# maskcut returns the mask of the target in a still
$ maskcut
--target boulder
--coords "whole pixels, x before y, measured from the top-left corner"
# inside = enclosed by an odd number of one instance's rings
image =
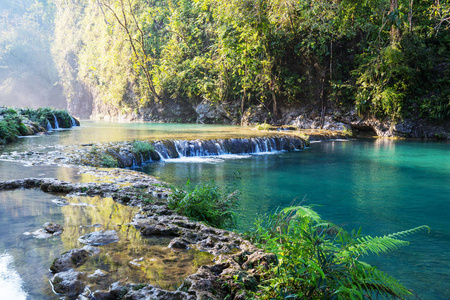
[[[55,274],[50,281],[53,287],[53,289],[56,293],[61,295],[65,295],[69,297],[74,297],[83,292],[85,286],[84,282],[85,274],[71,269],[66,271]]]
[[[179,237],[172,239],[168,246],[170,248],[175,249],[179,249],[188,250],[192,247],[189,246],[189,242],[181,238],[177,238]]]
[[[93,232],[82,236],[77,240],[80,242],[88,245],[97,246],[105,245],[111,243],[118,242],[119,238],[114,230],[109,230],[111,231],[99,231]]]
[[[219,105],[206,100],[203,100],[195,109],[197,114],[197,118],[196,122],[202,124],[207,123],[205,124],[218,123],[229,123],[230,120],[226,111]]]
[[[73,249],[63,253],[60,257],[54,260],[50,268],[50,272],[56,273],[66,271],[80,266],[85,263],[92,254],[86,250],[82,249]]]
[[[153,225],[152,225],[147,225],[149,226],[145,226],[140,229],[141,234],[146,237],[153,236],[169,236],[176,237],[180,236],[180,228],[176,226]]]
[[[44,225],[44,230],[49,233],[53,235],[57,235],[62,233],[63,229],[64,228],[60,225],[55,223],[50,222],[46,222]]]

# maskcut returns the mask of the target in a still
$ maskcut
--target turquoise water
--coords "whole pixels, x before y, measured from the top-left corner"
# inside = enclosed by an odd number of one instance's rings
[[[239,216],[239,231],[249,228],[257,215],[270,212],[279,207],[289,206],[293,201],[319,205],[315,208],[323,218],[338,224],[349,230],[361,227],[364,234],[381,235],[426,224],[432,228],[430,233],[423,232],[407,238],[412,244],[396,252],[378,257],[367,257],[366,260],[399,279],[422,299],[450,299],[450,142],[399,141],[379,139],[342,142],[328,142],[312,144],[306,151],[267,155],[239,157],[180,160],[157,163],[148,166],[143,170],[170,183],[183,184],[189,179],[194,182],[213,179],[220,183],[235,183],[242,192]],[[28,293],[42,286],[47,287],[47,279],[37,275],[47,270],[50,260],[60,253],[58,237],[51,241],[35,241],[23,235],[26,225],[36,229],[44,222],[59,218],[60,211],[49,202],[53,196],[20,196],[23,192],[1,192],[4,201],[0,203],[0,220],[4,229],[0,236],[0,293],[7,286],[2,284],[4,269],[19,287],[23,285]],[[87,121],[81,127],[40,136],[21,139],[17,142],[0,148],[0,152],[37,150],[65,145],[138,139],[236,137],[261,134],[257,132],[230,126],[187,125],[183,124],[113,123]],[[62,180],[85,181],[76,169],[53,166],[23,166],[17,163],[0,161],[0,181],[28,177],[55,177]],[[37,254],[48,245],[55,247],[47,259],[43,259]],[[29,241],[39,244],[23,257],[21,253]],[[19,211],[31,212],[40,219],[35,219]],[[36,272],[23,273],[30,264]],[[236,171],[240,172],[240,179],[235,181]],[[40,203],[44,206],[38,208],[33,207]],[[34,275],[39,282],[33,284]]]
[[[278,207],[288,207],[293,201],[317,205],[316,209],[324,219],[329,220],[349,230],[361,227],[364,234],[382,235],[426,224],[432,228],[430,233],[422,232],[407,238],[412,244],[393,253],[376,257],[368,257],[364,259],[397,278],[422,299],[450,299],[450,142],[399,141],[378,139],[343,142],[332,142],[316,143],[304,151],[261,156],[251,156],[239,159],[214,159],[183,162],[158,163],[147,166],[144,171],[165,181],[177,184],[184,184],[188,178],[193,182],[213,179],[219,183],[235,183],[242,192],[239,216],[239,230],[245,230],[250,226],[257,215],[271,212]],[[241,178],[235,181],[235,175],[238,170]]]

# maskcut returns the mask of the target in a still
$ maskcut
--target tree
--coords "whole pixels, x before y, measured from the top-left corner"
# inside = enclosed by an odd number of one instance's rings
[[[114,18],[126,33],[126,34],[134,55],[134,59],[138,67],[141,69],[145,76],[149,90],[155,98],[161,101],[162,97],[156,90],[153,78],[152,70],[156,60],[151,54],[145,40],[146,35],[143,31],[136,15],[139,8],[138,4],[131,0],[100,0],[100,4],[106,7],[110,11]]]

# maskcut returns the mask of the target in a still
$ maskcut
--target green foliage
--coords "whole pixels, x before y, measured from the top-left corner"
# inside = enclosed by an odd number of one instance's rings
[[[5,144],[16,140],[18,136],[28,135],[29,131],[28,129],[23,123],[23,117],[17,113],[16,109],[10,108],[6,108],[4,109],[0,108],[0,144]]]
[[[107,153],[102,153],[100,156],[100,163],[102,167],[109,168],[116,168],[119,166],[117,160],[111,155]]]
[[[393,44],[381,49],[380,52],[371,56],[361,55],[361,63],[358,68],[353,74],[357,77],[358,87],[356,97],[356,106],[361,113],[371,113],[383,117],[387,116],[394,120],[406,117],[419,117],[442,123],[450,118],[450,91],[448,87],[450,83],[450,72],[446,66],[448,58],[440,58],[438,53],[432,53],[438,49],[429,48],[424,42],[413,36],[406,36],[397,44]]]
[[[238,205],[238,201],[239,191],[227,191],[222,189],[213,182],[205,183],[201,183],[195,186],[190,185],[189,180],[185,187],[174,188],[172,193],[168,200],[168,204],[169,208],[180,214],[184,215],[196,221],[200,221],[212,226],[220,228],[233,228],[236,224],[236,217],[234,211]]]
[[[266,123],[261,123],[263,124],[257,124],[255,128],[258,130],[268,130],[272,128],[272,126],[271,125]]]
[[[50,107],[45,107],[36,109],[27,108],[23,108],[19,110],[20,114],[26,117],[30,120],[37,123],[42,127],[46,128],[48,121],[55,129],[55,117],[56,117],[61,128],[68,128],[72,127],[72,122],[70,114],[65,110],[58,110],[54,108]]]
[[[320,216],[309,207],[297,206],[288,208],[262,219],[258,219],[253,230],[247,233],[248,238],[259,246],[277,255],[278,263],[269,270],[266,274],[259,292],[255,293],[258,299],[359,299],[367,298],[371,299],[377,296],[384,298],[403,298],[412,294],[393,278],[372,266],[359,260],[362,256],[370,254],[380,254],[392,251],[409,244],[401,238],[429,227],[421,226],[413,229],[379,237],[361,236],[360,231],[349,233],[341,228],[321,220]]]
[[[398,1],[397,7],[391,7],[391,0],[364,1],[348,0],[337,1],[275,0],[198,0],[158,1],[134,0],[65,1],[57,0],[56,6],[53,54],[67,97],[72,100],[82,87],[92,92],[113,110],[127,114],[138,114],[141,108],[153,108],[154,103],[163,106],[171,103],[195,105],[205,100],[222,104],[225,109],[232,107],[240,111],[233,118],[242,118],[245,111],[254,106],[264,107],[275,122],[281,107],[291,104],[301,105],[306,104],[322,110],[335,106],[350,108],[356,106],[360,114],[393,119],[420,118],[444,124],[450,117],[450,54],[449,1],[414,1],[411,14],[410,1]]]
[[[137,141],[133,141],[132,148],[132,150],[131,151],[136,154],[148,155],[150,152],[155,150],[154,146],[150,143],[146,141],[141,141],[135,140]]]

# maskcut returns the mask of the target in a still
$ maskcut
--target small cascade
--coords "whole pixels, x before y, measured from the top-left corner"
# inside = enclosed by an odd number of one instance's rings
[[[53,129],[50,122],[49,121],[48,119],[47,121],[46,130],[49,131],[53,130]]]
[[[241,138],[223,139],[201,140],[160,140],[152,143],[154,149],[148,152],[148,159],[145,158],[147,154],[132,152],[131,147],[108,148],[107,153],[116,159],[119,167],[126,168],[134,168],[139,167],[149,162],[159,161],[163,161],[180,158],[201,157],[214,157],[224,155],[238,155],[259,154],[274,153],[284,151],[296,151],[304,149],[305,145],[304,141],[298,138],[288,137],[259,137],[255,138]]]
[[[72,126],[73,127],[77,126],[75,119],[71,116],[70,115]]]
[[[228,154],[254,154],[275,152],[282,151],[290,151],[299,150],[304,148],[304,143],[301,139],[288,137],[278,137],[262,138],[258,137],[256,138],[244,138],[205,140],[170,140],[158,141],[154,143],[155,150],[161,158],[163,160],[183,157],[216,156]]]
[[[59,125],[58,121],[55,115],[53,114],[55,125],[55,129],[59,129],[60,128]]]

